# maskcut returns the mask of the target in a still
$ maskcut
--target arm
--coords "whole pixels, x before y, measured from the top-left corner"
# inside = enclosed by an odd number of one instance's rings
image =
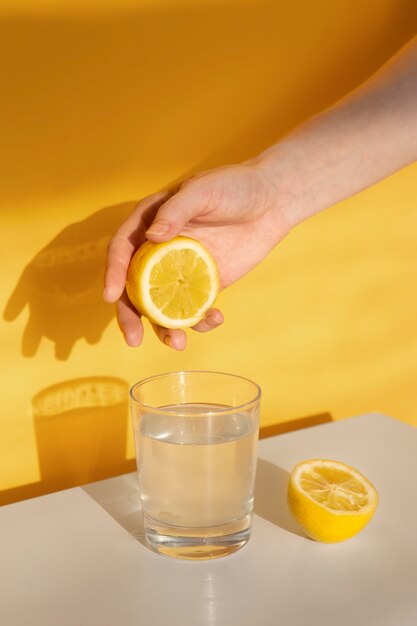
[[[211,250],[218,263],[222,288],[226,287],[252,269],[296,225],[311,216],[369,186],[417,159],[417,36],[365,83],[332,107],[308,121],[257,157],[239,165],[223,167],[197,175],[185,183],[175,192],[161,192],[142,201],[112,239],[108,251],[104,297],[107,302],[117,302],[117,314],[119,325],[129,346],[137,346],[142,342],[143,328],[140,317],[130,304],[124,291],[127,270],[131,256],[146,238],[156,242],[167,241],[179,234],[198,239]],[[184,349],[187,340],[184,331],[154,327],[161,341],[176,349]],[[221,312],[213,308],[195,329],[202,332],[213,329],[224,321]]]
[[[278,188],[290,204],[287,209],[291,223],[295,225],[323,209],[364,189],[417,159],[417,37],[415,37],[375,74],[362,85],[330,108],[307,122],[253,161],[275,179]]]

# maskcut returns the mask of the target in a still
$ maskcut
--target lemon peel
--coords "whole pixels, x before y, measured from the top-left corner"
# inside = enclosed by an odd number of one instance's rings
[[[298,463],[291,472],[288,487],[288,503],[290,511],[305,533],[314,540],[329,543],[344,541],[354,536],[364,528],[372,518],[378,505],[378,493],[373,484],[357,470],[341,462],[321,459],[313,459]]]

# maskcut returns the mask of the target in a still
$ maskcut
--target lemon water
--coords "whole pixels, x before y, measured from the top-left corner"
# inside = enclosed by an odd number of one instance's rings
[[[228,552],[228,547],[240,541],[243,545],[249,537],[253,499],[253,492],[256,464],[257,422],[255,429],[253,416],[249,413],[224,413],[225,406],[205,404],[183,404],[167,407],[163,415],[144,414],[136,434],[139,477],[146,535],[149,542],[160,551],[173,554],[177,548],[177,544],[181,544],[181,556],[186,557],[189,551],[195,559],[195,551],[201,550],[201,558],[207,558],[207,553],[211,551],[214,557]],[[188,537],[189,542],[183,540]]]

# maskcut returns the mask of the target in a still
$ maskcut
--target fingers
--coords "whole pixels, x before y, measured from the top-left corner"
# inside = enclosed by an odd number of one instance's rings
[[[126,342],[130,346],[138,346],[142,343],[144,330],[140,315],[131,304],[125,291],[126,276],[132,255],[146,238],[156,241],[167,241],[179,234],[191,219],[202,214],[208,205],[210,193],[204,185],[186,184],[176,193],[172,190],[158,193],[141,201],[130,216],[122,225],[109,243],[105,275],[104,300],[111,303],[117,301],[117,320]],[[152,324],[155,333],[162,343],[176,350],[184,350],[187,342],[186,333],[180,329],[168,329]],[[193,329],[199,332],[208,332],[223,323],[223,315],[218,309],[210,309],[204,318]]]
[[[167,329],[158,325],[152,324],[153,330],[162,343],[175,350],[181,351],[186,348],[187,340],[186,333],[180,329]],[[192,328],[199,332],[207,332],[216,328],[222,324],[224,320],[223,314],[217,309],[209,309],[206,314],[203,320],[202,320]]]
[[[104,283],[104,290],[103,297],[105,301],[110,303],[114,302],[120,298],[124,290],[127,271],[132,255],[145,239],[145,232],[152,220],[154,215],[161,205],[169,196],[173,192],[165,191],[153,195],[146,198],[137,204],[136,208],[118,230],[110,242],[107,251],[107,258]]]
[[[193,330],[200,332],[207,332],[213,330],[219,326],[224,322],[224,317],[221,311],[217,309],[209,309],[206,313],[204,318],[193,327]]]
[[[208,205],[209,197],[209,193],[208,188],[195,181],[190,183],[186,183],[180,190],[168,199],[159,209],[151,225],[146,232],[146,237],[152,241],[159,242],[168,241],[179,234],[183,230],[187,223],[197,216],[202,214]]]
[[[162,343],[175,350],[181,351],[185,349],[187,341],[186,334],[183,330],[179,329],[169,329],[159,326],[155,324],[151,324],[155,333]]]
[[[129,263],[135,249],[133,245],[128,239],[116,234],[111,241],[108,247],[107,256],[107,263],[105,273],[105,284],[103,296],[104,300],[109,303],[114,302],[120,298],[124,290]]]
[[[145,240],[145,236],[152,241],[168,241],[180,233],[190,220],[203,212],[208,204],[210,194],[208,188],[200,182],[195,181],[184,185],[176,192],[172,190],[166,190],[150,196],[141,201],[129,217],[122,225],[110,242],[108,248],[103,297],[106,302],[112,303],[120,298],[124,290],[128,267],[133,253]]]
[[[129,346],[134,347],[141,345],[144,333],[143,325],[139,314],[133,307],[128,299],[125,291],[117,305],[117,320],[126,342]],[[156,335],[162,343],[175,350],[182,351],[186,348],[187,343],[187,339],[185,331],[181,329],[168,329],[151,323],[151,325]],[[203,319],[192,329],[202,333],[213,330],[222,324],[224,320],[223,314],[217,309],[209,309]]]
[[[132,347],[137,347],[142,344],[144,332],[142,321],[139,314],[133,307],[128,299],[125,291],[117,303],[117,319],[119,327],[123,334],[127,344]],[[162,343],[173,349],[181,351],[185,349],[187,341],[185,331],[178,329],[166,329],[155,324],[151,324],[155,333]]]
[[[121,298],[118,300],[116,309],[117,311],[117,319],[119,327],[124,336],[126,342],[129,346],[134,347],[141,345],[143,338],[143,325],[139,314],[131,304],[127,296],[126,292],[124,292]]]

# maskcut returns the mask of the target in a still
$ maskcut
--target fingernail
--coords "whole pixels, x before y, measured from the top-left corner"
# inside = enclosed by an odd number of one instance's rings
[[[205,320],[207,325],[211,327],[215,327],[219,325],[220,323],[221,322],[217,321],[215,317],[211,315],[209,315]]]
[[[153,223],[146,232],[146,234],[155,235],[162,235],[166,233],[169,229],[170,225],[168,222],[164,221],[161,220]]]
[[[111,287],[105,287],[103,293],[103,298],[105,302],[110,303],[114,303],[117,298],[116,294],[114,292]]]
[[[136,335],[127,334],[123,333],[124,338],[126,343],[129,347],[137,347],[141,345],[141,339]]]

